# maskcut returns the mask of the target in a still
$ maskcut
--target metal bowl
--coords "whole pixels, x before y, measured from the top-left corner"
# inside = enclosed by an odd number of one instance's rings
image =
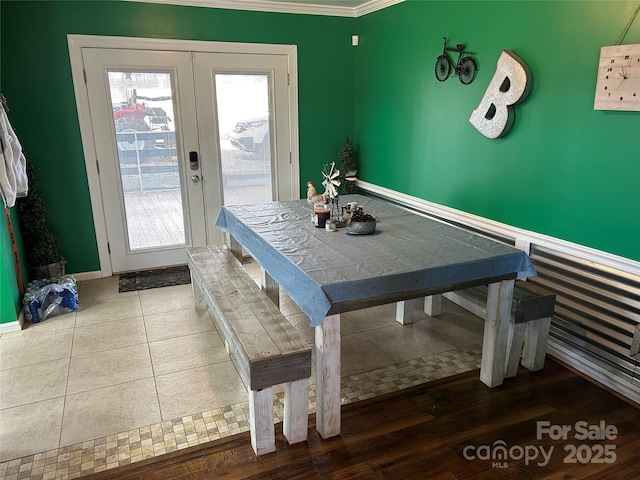
[[[373,233],[375,231],[377,222],[374,220],[367,222],[351,222],[347,227],[347,233],[355,235],[365,235]]]

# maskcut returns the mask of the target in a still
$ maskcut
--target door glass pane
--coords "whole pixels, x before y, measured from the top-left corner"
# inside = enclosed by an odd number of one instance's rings
[[[269,202],[273,199],[270,122],[269,109],[269,77],[265,74],[215,74],[215,85],[220,147],[224,205],[259,203]]]
[[[119,161],[119,168],[128,246],[128,251],[159,249],[185,244],[185,233],[178,153],[174,120],[175,114],[172,92],[172,73],[110,70],[108,76]]]

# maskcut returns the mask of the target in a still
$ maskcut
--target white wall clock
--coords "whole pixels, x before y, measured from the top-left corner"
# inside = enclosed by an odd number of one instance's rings
[[[629,44],[627,45],[606,46],[601,48],[594,105],[595,110],[640,111],[640,44]]]

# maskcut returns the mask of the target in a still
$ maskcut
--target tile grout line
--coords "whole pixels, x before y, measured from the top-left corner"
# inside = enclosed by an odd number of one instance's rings
[[[156,400],[158,405],[158,410],[160,417],[160,421],[163,418],[162,409],[158,390],[157,377],[152,357],[149,336],[146,323],[144,311],[142,307],[142,301],[140,297],[140,293],[138,291],[138,298],[140,303],[140,307],[141,311],[143,324],[145,331],[145,336],[147,340],[146,347],[147,345],[147,352],[149,356],[149,360],[151,368],[154,384]]]
[[[60,449],[62,441],[63,429],[65,416],[65,412],[67,408],[67,400],[69,384],[69,379],[71,372],[71,363],[73,356],[73,346],[75,338],[75,333],[77,321],[77,311],[73,313],[75,316],[73,326],[73,332],[71,340],[71,344],[69,354],[69,361],[67,371],[67,376],[64,394],[63,403],[62,413],[60,421],[60,430],[58,438],[58,449]]]

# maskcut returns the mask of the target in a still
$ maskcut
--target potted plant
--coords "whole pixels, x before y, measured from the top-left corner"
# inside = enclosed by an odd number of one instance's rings
[[[356,193],[358,189],[357,185],[353,181],[357,171],[354,146],[347,136],[345,144],[339,151],[339,158],[341,163],[340,170],[348,181],[342,183],[343,194]]]
[[[65,267],[66,262],[59,252],[57,236],[52,232],[47,223],[47,208],[44,200],[37,190],[37,175],[30,158],[27,158],[27,173],[29,188],[28,196],[18,199],[20,224],[26,250],[26,257],[31,279],[37,279],[63,276],[65,272]]]

